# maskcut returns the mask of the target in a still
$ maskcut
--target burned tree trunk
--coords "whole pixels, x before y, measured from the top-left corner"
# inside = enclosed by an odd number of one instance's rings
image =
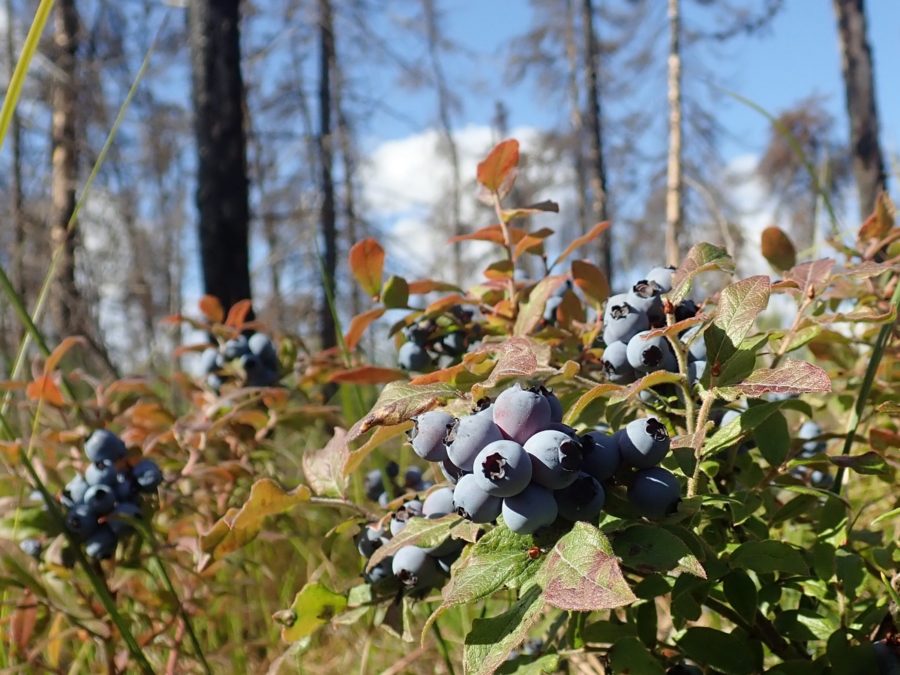
[[[318,91],[319,103],[319,128],[317,139],[320,164],[320,226],[322,241],[322,295],[320,309],[320,342],[323,349],[336,346],[336,329],[331,304],[334,297],[334,282],[337,257],[337,236],[333,168],[332,114],[331,109],[332,87],[331,80],[335,59],[332,6],[330,0],[318,0],[319,26],[320,67]]]
[[[669,131],[666,200],[666,256],[669,265],[677,265],[679,261],[679,241],[683,226],[683,191],[682,94],[681,88],[682,76],[681,51],[681,17],[679,0],[668,0],[669,47],[668,54],[668,81]]]

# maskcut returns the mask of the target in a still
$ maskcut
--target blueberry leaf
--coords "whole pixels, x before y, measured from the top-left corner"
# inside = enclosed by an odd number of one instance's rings
[[[306,584],[296,595],[290,609],[277,615],[284,624],[281,636],[285,642],[294,642],[310,635],[331,621],[331,619],[345,609],[347,605],[347,598],[341,594],[333,592],[320,582]]]
[[[668,295],[669,299],[673,304],[677,304],[686,298],[691,288],[692,282],[695,276],[705,271],[718,270],[728,273],[733,273],[735,265],[725,249],[708,243],[699,243],[692,247],[679,267],[675,272],[673,278],[673,289]]]
[[[475,619],[471,631],[466,635],[464,656],[465,672],[471,675],[493,673],[506,659],[509,653],[526,639],[531,628],[540,618],[544,604],[539,587],[533,585],[521,595],[509,610],[497,616],[485,619]]]

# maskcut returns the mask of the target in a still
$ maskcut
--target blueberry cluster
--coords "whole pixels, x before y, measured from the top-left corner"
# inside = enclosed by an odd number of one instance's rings
[[[257,332],[248,337],[243,335],[225,342],[218,347],[209,347],[201,354],[201,370],[206,376],[207,385],[214,391],[218,391],[230,374],[237,373],[247,386],[273,386],[280,378],[280,368],[276,348],[270,337],[262,333]]]
[[[500,393],[494,402],[482,400],[472,414],[456,418],[443,411],[429,411],[415,418],[409,437],[415,453],[427,461],[438,463],[445,477],[452,483],[452,508],[458,515],[477,523],[490,523],[502,514],[505,524],[516,533],[529,534],[555,522],[558,516],[570,521],[596,521],[605,504],[607,483],[615,475],[630,482],[628,498],[640,515],[657,518],[672,512],[680,498],[680,486],[673,474],[657,466],[670,449],[670,438],[664,425],[654,418],[637,419],[613,435],[595,431],[579,436],[574,429],[562,423],[563,409],[556,395],[542,387],[525,389],[516,384]],[[638,470],[630,475],[627,466]]]
[[[601,364],[609,381],[618,384],[628,384],[651,372],[662,370],[677,372],[678,368],[676,357],[667,338],[663,336],[648,337],[649,331],[667,325],[663,296],[672,290],[675,267],[658,267],[653,269],[628,292],[614,295],[608,299],[603,316],[603,340],[606,346]],[[683,332],[681,338],[688,350],[688,373],[692,383],[702,377],[706,367],[706,346],[699,332],[700,326]],[[680,321],[693,317],[698,311],[697,304],[688,298],[674,307],[675,320]]]
[[[153,460],[143,459],[133,466],[126,462],[126,445],[117,435],[105,430],[96,430],[85,443],[85,453],[90,463],[83,474],[79,473],[65,487],[59,500],[65,510],[66,527],[79,541],[83,542],[88,556],[98,559],[110,558],[114,555],[118,541],[131,533],[132,529],[127,520],[142,517],[144,496],[155,493],[163,478],[160,468]]]
[[[398,355],[398,365],[404,370],[421,372],[429,370],[436,365],[448,365],[463,355],[477,338],[477,325],[472,323],[473,313],[458,306],[454,306],[442,317],[424,319],[404,328],[403,333],[406,340],[400,348]]]
[[[451,566],[458,557],[464,545],[462,541],[451,538],[435,547],[425,548],[411,545],[400,548],[393,556],[385,558],[364,576],[371,585],[393,581],[399,582],[406,590],[416,591],[438,586],[449,576]],[[453,487],[441,487],[432,491],[423,499],[415,498],[407,500],[392,513],[386,527],[375,523],[367,524],[357,538],[357,546],[361,555],[367,559],[378,549],[403,530],[412,518],[439,518],[453,512]]]
[[[407,492],[423,492],[432,487],[433,482],[424,480],[423,473],[419,467],[411,466],[405,470],[402,487],[397,481],[400,472],[399,465],[392,461],[387,463],[383,472],[379,469],[372,469],[365,478],[365,489],[366,495],[370,500],[377,501],[384,509],[394,497]]]

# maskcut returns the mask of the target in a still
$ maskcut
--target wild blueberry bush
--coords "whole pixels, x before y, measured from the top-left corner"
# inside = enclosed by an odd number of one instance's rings
[[[530,229],[530,219],[558,210],[554,202],[507,206],[520,157],[517,142],[499,143],[478,167],[478,181],[495,223],[462,236],[496,245],[483,281],[466,290],[438,279],[408,280],[385,271],[385,251],[373,238],[358,242],[348,254],[352,276],[375,305],[347,322],[340,349],[319,353],[287,335],[275,340],[241,302],[227,313],[210,297],[201,302],[202,318],[174,317],[211,337],[182,349],[199,357],[196,372],[102,382],[62,361],[77,341],[67,340],[24,382],[5,383],[16,408],[4,407],[4,493],[2,571],[7,651],[35,670],[58,671],[68,664],[106,664],[109,672],[302,672],[327,654],[329,667],[398,672],[836,674],[896,673],[900,667],[900,504],[895,490],[900,429],[897,310],[900,299],[900,232],[886,197],[852,240],[829,240],[831,257],[797,261],[784,237],[764,237],[761,250],[775,271],[740,280],[727,250],[697,242],[674,269],[646,251],[640,267],[614,290],[590,257],[592,241],[616,232],[603,222],[572,242],[555,242],[549,228]],[[387,328],[396,351],[388,365],[373,363],[362,348],[367,332]]]

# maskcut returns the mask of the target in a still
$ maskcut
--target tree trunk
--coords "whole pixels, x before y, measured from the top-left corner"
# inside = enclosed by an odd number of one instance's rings
[[[879,127],[871,50],[868,42],[864,0],[834,0],[833,4],[837,18],[847,110],[850,123],[850,134],[853,170],[858,191],[860,219],[865,220],[872,211],[879,192],[885,188],[887,179],[884,160],[879,141]]]
[[[599,84],[597,69],[597,52],[592,0],[582,0],[582,24],[584,47],[584,76],[587,99],[585,123],[589,133],[589,148],[588,165],[592,197],[591,210],[592,219],[595,223],[604,221],[608,219],[606,179],[602,140],[602,123]],[[600,266],[610,283],[612,283],[612,254],[610,233],[601,234],[600,243]]]
[[[446,78],[438,52],[438,46],[440,38],[434,0],[422,0],[426,26],[428,52],[437,93],[438,103],[438,114],[442,139],[449,158],[451,170],[451,203],[450,213],[452,234],[457,237],[465,232],[461,220],[461,210],[460,206],[462,182],[458,149],[453,135],[450,114],[451,100]],[[463,284],[465,273],[460,242],[455,242],[452,249],[454,276],[455,283],[459,285]]]
[[[567,82],[567,94],[569,101],[569,111],[572,139],[572,152],[574,156],[574,165],[576,186],[577,212],[577,236],[585,234],[588,230],[587,179],[582,145],[583,133],[583,121],[580,90],[578,76],[580,70],[578,60],[578,45],[576,37],[576,25],[574,0],[566,0],[566,17],[565,48],[568,71]]]
[[[321,192],[320,215],[320,225],[323,249],[322,254],[322,278],[323,292],[320,309],[320,342],[323,349],[336,346],[336,329],[331,304],[334,298],[337,241],[333,170],[333,150],[331,102],[332,93],[331,78],[335,57],[332,6],[330,0],[319,0],[320,73],[318,90],[319,106],[319,131],[317,138],[320,163],[320,188]]]
[[[239,300],[251,298],[249,263],[249,211],[243,84],[241,69],[239,0],[195,0],[189,4],[190,35],[192,62],[194,125],[198,155],[196,201],[199,213],[199,236],[205,292],[218,297],[226,310]]]
[[[84,325],[80,312],[82,308],[75,278],[75,251],[74,228],[69,227],[76,203],[77,165],[77,139],[76,132],[77,90],[76,71],[78,40],[78,16],[74,0],[58,0],[55,7],[54,30],[56,78],[52,93],[52,159],[50,224],[53,249],[60,252],[55,284],[54,318],[59,336],[72,333]]]
[[[680,4],[679,0],[668,0],[669,47],[668,60],[668,80],[669,132],[666,201],[666,256],[669,265],[678,265],[680,256],[679,241],[683,227],[683,176],[682,117],[682,94],[681,90],[682,70],[680,45],[681,27]]]

